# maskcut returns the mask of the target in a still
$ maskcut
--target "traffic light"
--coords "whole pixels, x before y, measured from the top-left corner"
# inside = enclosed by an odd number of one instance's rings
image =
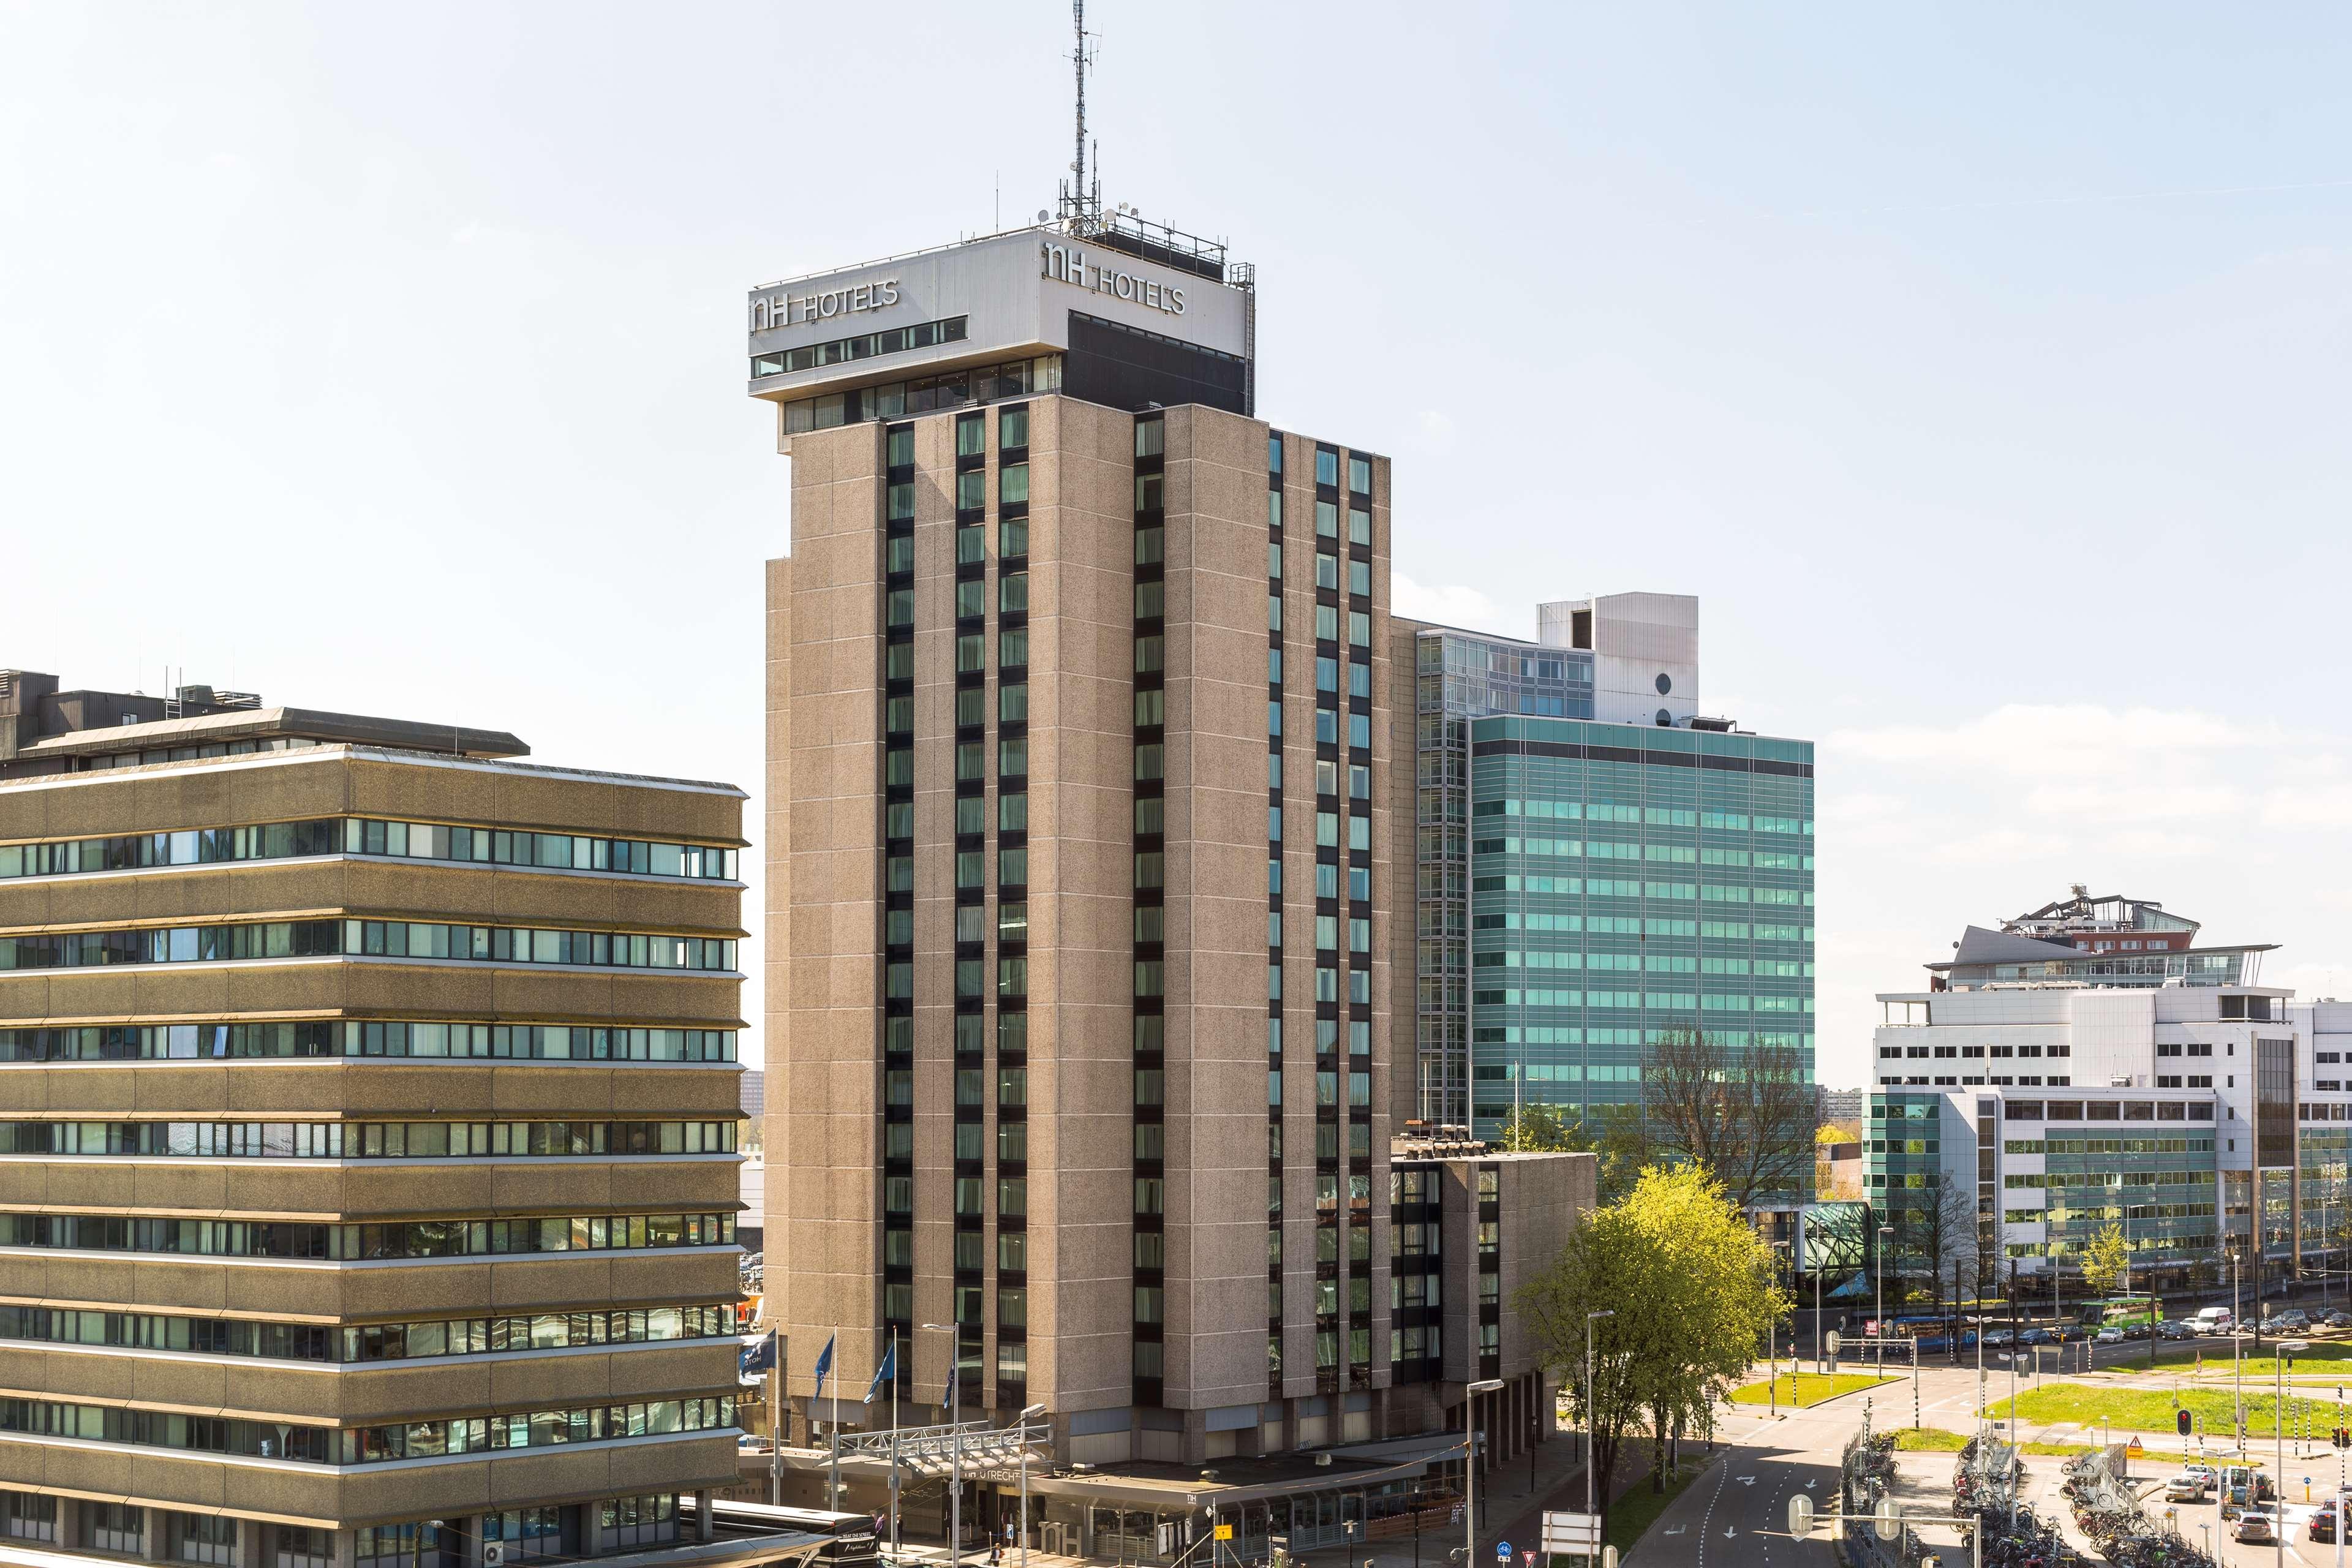
[[[2185,1408],[2176,1411],[2176,1429],[2179,1436],[2187,1436],[2192,1433],[2192,1413]]]
[[[2338,1425],[2333,1431],[2333,1445],[2339,1449],[2352,1448],[2352,1428]]]

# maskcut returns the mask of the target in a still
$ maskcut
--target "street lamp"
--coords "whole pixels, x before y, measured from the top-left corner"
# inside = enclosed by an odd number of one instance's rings
[[[1014,1425],[1018,1432],[1021,1447],[1020,1503],[1019,1523],[1021,1568],[1027,1568],[1028,1531],[1027,1526],[1029,1442],[1026,1436],[1026,1427],[1032,1420],[1045,1415],[1045,1406],[1041,1404],[1033,1404],[1024,1408],[1015,1417]],[[1214,1517],[1212,1510],[1212,1531],[1213,1538]],[[1215,1552],[1213,1545],[1213,1563]]]
[[[1587,1319],[1587,1352],[1585,1370],[1587,1506],[1586,1513],[1589,1517],[1597,1514],[1595,1497],[1595,1466],[1596,1402],[1593,1378],[1594,1345],[1594,1325],[1598,1321],[1612,1318],[1616,1315],[1613,1310],[1589,1311]],[[1474,1563],[1467,1568],[1476,1568]]]
[[[1886,1327],[1883,1308],[1883,1276],[1885,1238],[1895,1229],[1890,1224],[1882,1224],[1877,1228],[1877,1266],[1874,1270],[1874,1314],[1876,1318],[1874,1337],[1876,1358],[1876,1375],[1883,1377],[1884,1347],[1886,1336]]]
[[[1478,1394],[1501,1391],[1505,1385],[1501,1379],[1486,1379],[1468,1383],[1465,1386],[1465,1568],[1475,1568],[1475,1532],[1476,1521],[1475,1487],[1477,1434],[1475,1417],[1475,1398]]]
[[[921,1329],[947,1333],[950,1340],[950,1356],[948,1388],[956,1391],[958,1398],[947,1405],[943,1413],[951,1429],[951,1479],[950,1535],[950,1563],[961,1568],[963,1561],[963,1549],[961,1534],[961,1433],[957,1409],[961,1402],[961,1390],[957,1389],[960,1349],[960,1331],[955,1324],[923,1323]]]
[[[2274,1344],[2274,1419],[2276,1496],[2273,1510],[2275,1563],[2284,1568],[2284,1508],[2285,1489],[2284,1454],[2284,1435],[2285,1421],[2284,1396],[2284,1376],[2293,1356],[2307,1349],[2308,1342],[2298,1340],[2284,1340]],[[2338,1520],[2336,1534],[2342,1535],[2342,1521]],[[2249,1481],[2250,1493],[2255,1489],[2254,1482]]]
[[[1768,1393],[1769,1413],[1777,1417],[1777,1309],[1768,1324]],[[1792,1408],[1796,1407],[1795,1359],[1794,1334],[1792,1331]],[[1786,1239],[1770,1243],[1773,1253],[1788,1250],[1790,1245]],[[1773,1260],[1771,1284],[1777,1289],[1780,1264],[1777,1258]]]

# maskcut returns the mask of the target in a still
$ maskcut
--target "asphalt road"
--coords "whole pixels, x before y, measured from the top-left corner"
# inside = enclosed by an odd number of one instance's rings
[[[1724,1456],[1678,1497],[1625,1559],[1625,1568],[1835,1568],[1827,1530],[1818,1528],[1809,1541],[1794,1541],[1786,1532],[1790,1497],[1806,1492],[1824,1510],[1834,1496],[1843,1447],[1862,1422],[1862,1396],[1850,1395],[1775,1421],[1738,1418]]]

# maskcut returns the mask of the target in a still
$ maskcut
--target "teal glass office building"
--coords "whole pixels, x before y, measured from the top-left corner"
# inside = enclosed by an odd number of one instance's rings
[[[1598,1106],[1642,1103],[1643,1050],[1671,1031],[1700,1029],[1735,1050],[1776,1045],[1799,1050],[1810,1080],[1815,1044],[1814,750],[1811,742],[1721,731],[1499,715],[1467,721],[1469,1014],[1473,1125],[1480,1134],[1498,1132],[1517,1102],[1549,1105],[1572,1121]]]

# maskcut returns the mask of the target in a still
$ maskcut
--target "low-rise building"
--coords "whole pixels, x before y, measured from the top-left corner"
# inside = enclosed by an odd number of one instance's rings
[[[2291,990],[2257,983],[2264,944],[2199,945],[2199,924],[2145,899],[2090,896],[2078,887],[2072,897],[1991,928],[1968,927],[1949,959],[1932,963],[1925,989],[1882,994],[1865,1143],[1865,1196],[1915,1233],[1940,1204],[1964,1203],[1976,1218],[1972,1247],[1987,1279],[2015,1271],[2023,1284],[2078,1290],[2083,1248],[2111,1225],[2120,1227],[2132,1258],[2134,1289],[2225,1279],[2231,1257],[2250,1283],[2283,1270],[2344,1266],[2347,1149],[2352,1125],[2344,1060],[2352,1045],[2352,1005],[2295,1003]]]

